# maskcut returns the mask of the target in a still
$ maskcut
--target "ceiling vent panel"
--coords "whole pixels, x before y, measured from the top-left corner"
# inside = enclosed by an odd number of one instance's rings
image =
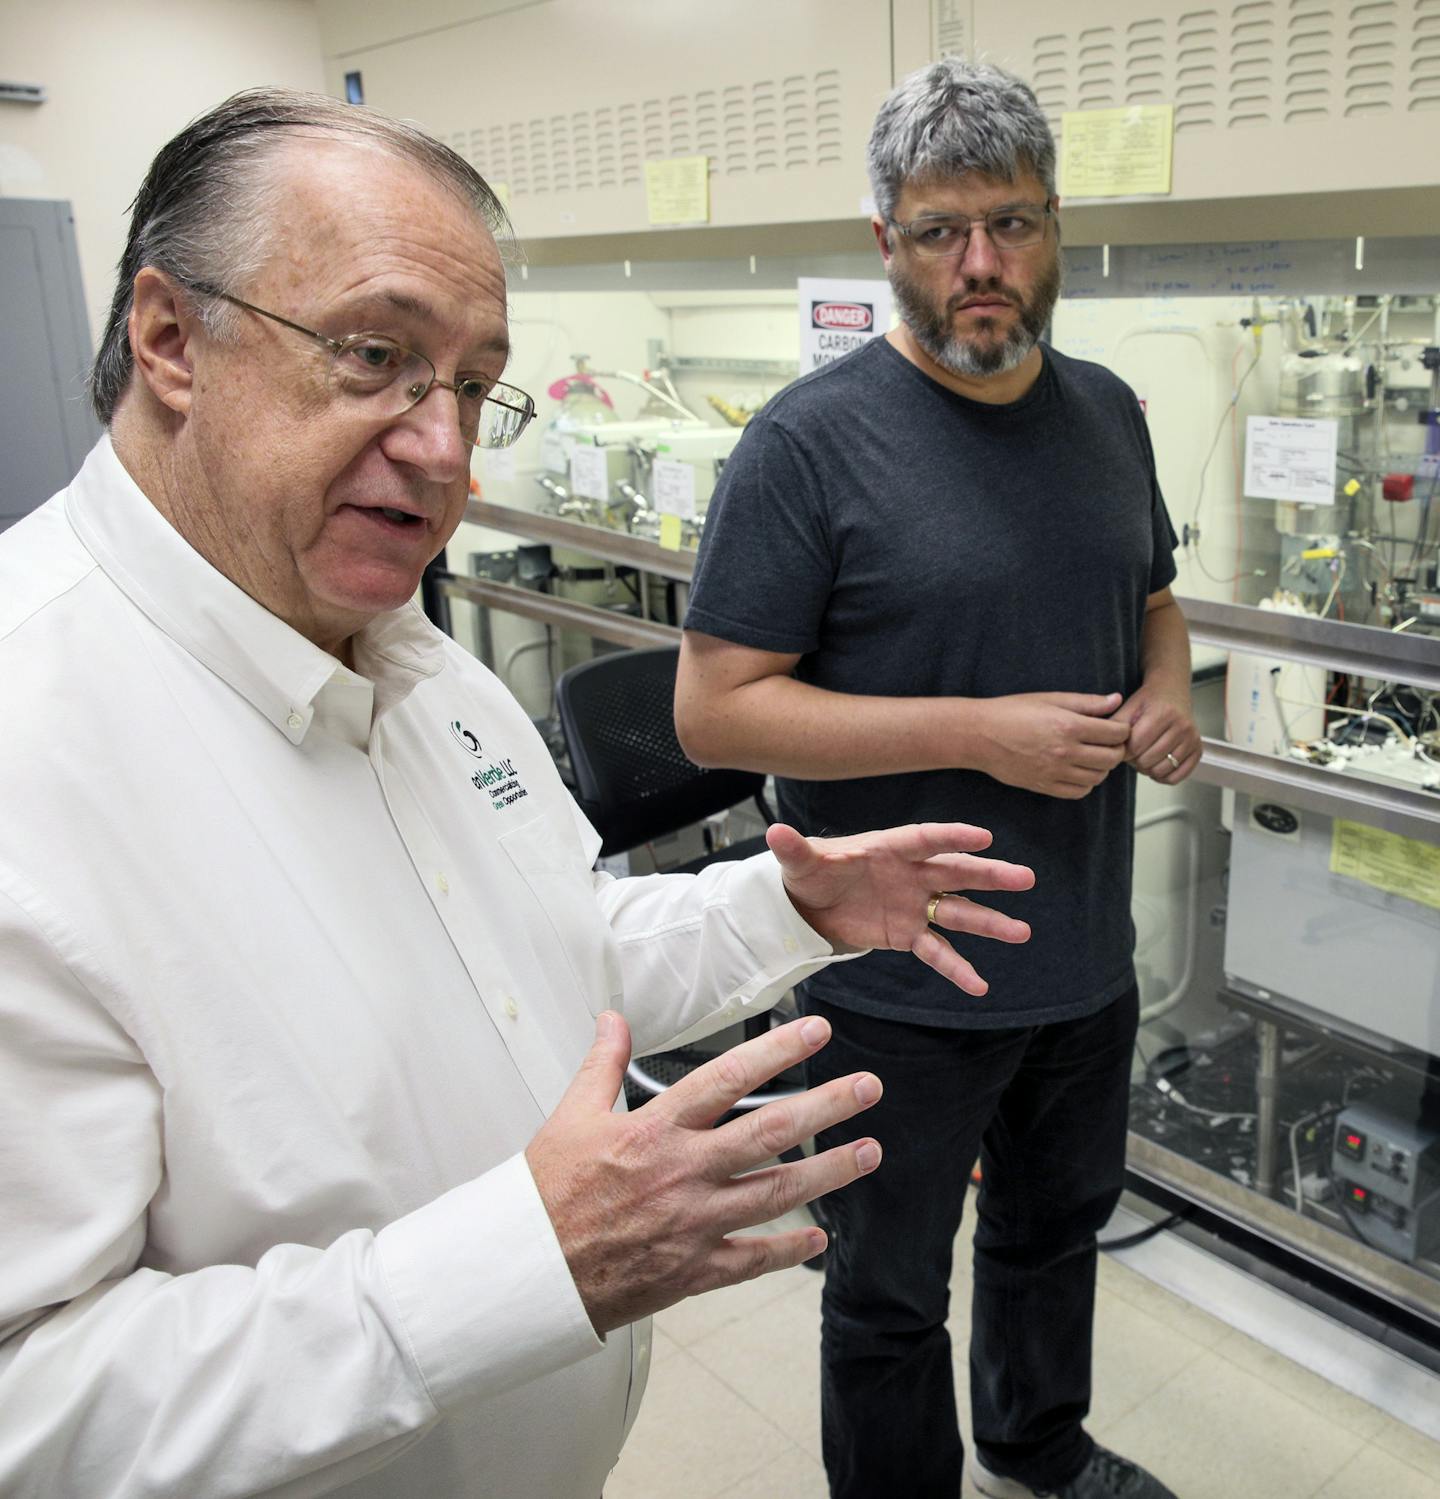
[[[1029,42],[1029,77],[1058,137],[1065,111],[1112,106],[1174,102],[1177,134],[1311,123],[1370,115],[1440,108],[1440,0],[1240,0],[1227,7],[1203,7],[1137,17],[1120,26],[1048,31]]]
[[[843,103],[840,70],[828,69],[634,101],[609,108],[578,110],[544,120],[516,121],[452,135],[449,143],[488,179],[505,183],[513,195],[612,188],[641,182],[644,160],[703,154],[710,157],[712,175],[805,171],[843,161]],[[1103,85],[1113,93],[1113,66]]]

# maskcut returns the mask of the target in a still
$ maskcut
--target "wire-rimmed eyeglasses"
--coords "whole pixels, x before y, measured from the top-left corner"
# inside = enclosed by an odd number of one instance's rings
[[[917,256],[932,258],[962,255],[967,249],[973,227],[981,223],[996,250],[1020,249],[1039,243],[1045,236],[1047,223],[1053,211],[1049,203],[1015,205],[999,208],[977,217],[962,214],[928,215],[905,224],[891,219],[891,225],[908,239]]]
[[[191,282],[192,289],[202,295],[218,298],[300,333],[329,351],[327,385],[340,396],[364,401],[377,416],[397,417],[420,402],[436,384],[455,393],[461,434],[468,443],[487,450],[513,445],[536,413],[533,398],[516,387],[475,375],[458,374],[454,383],[441,380],[432,361],[383,334],[361,331],[339,341],[214,287]]]

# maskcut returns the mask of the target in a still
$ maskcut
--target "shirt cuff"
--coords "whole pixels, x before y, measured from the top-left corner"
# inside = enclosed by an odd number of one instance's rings
[[[774,855],[768,852],[748,859],[711,865],[697,876],[702,884],[712,878],[737,929],[741,932],[759,967],[752,977],[737,989],[732,1015],[765,1007],[786,990],[834,962],[863,955],[871,949],[833,945],[813,929],[796,910],[785,888],[781,868]]]
[[[376,1237],[380,1259],[414,1356],[434,1403],[441,1411],[459,1401],[512,1388],[574,1363],[604,1347],[584,1307],[523,1153],[383,1228]]]
[[[768,852],[738,863],[754,883],[758,900],[763,901],[765,910],[776,915],[781,948],[788,954],[800,954],[805,959],[836,956],[858,956],[871,949],[833,945],[812,928],[795,907],[784,884],[781,866],[773,854]],[[750,898],[748,890],[743,898]]]

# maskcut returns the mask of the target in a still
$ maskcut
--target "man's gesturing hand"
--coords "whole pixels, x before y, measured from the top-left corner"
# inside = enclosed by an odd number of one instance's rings
[[[1122,704],[1121,694],[1098,695],[1063,692],[1041,692],[976,700],[982,751],[975,758],[975,767],[1005,784],[1058,798],[1077,799],[1084,797],[1124,759],[1130,725],[1110,717]]]
[[[1027,890],[1035,884],[1031,869],[1000,860],[975,857],[973,851],[987,848],[993,839],[988,830],[961,823],[922,823],[841,838],[806,838],[788,825],[776,824],[767,831],[767,843],[780,864],[787,893],[802,918],[832,945],[909,951],[966,992],[982,996],[989,987],[967,960],[932,930],[930,925],[1016,944],[1030,939],[1029,925],[950,892],[965,890]],[[947,891],[930,916],[931,897]]]
[[[726,1238],[729,1233],[759,1225],[873,1170],[881,1158],[878,1143],[867,1138],[794,1163],[756,1169],[769,1159],[874,1104],[882,1090],[873,1074],[855,1074],[753,1111],[717,1129],[712,1126],[735,1102],[826,1044],[831,1028],[816,1016],[797,1020],[715,1057],[631,1115],[612,1113],[630,1055],[630,1034],[623,1017],[607,1011],[599,1017],[595,1041],[561,1102],[525,1151],[527,1161],[592,1324],[600,1335],[701,1292],[797,1264],[824,1249],[826,1238],[818,1228],[761,1236]]]

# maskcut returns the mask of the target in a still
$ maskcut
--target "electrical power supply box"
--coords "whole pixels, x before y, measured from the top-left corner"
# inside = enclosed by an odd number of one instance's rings
[[[1372,1246],[1410,1263],[1440,1253],[1440,1132],[1411,1122],[1380,1100],[1367,1100],[1346,1106],[1337,1117],[1333,1139],[1331,1169],[1338,1197],[1355,1232]]]

